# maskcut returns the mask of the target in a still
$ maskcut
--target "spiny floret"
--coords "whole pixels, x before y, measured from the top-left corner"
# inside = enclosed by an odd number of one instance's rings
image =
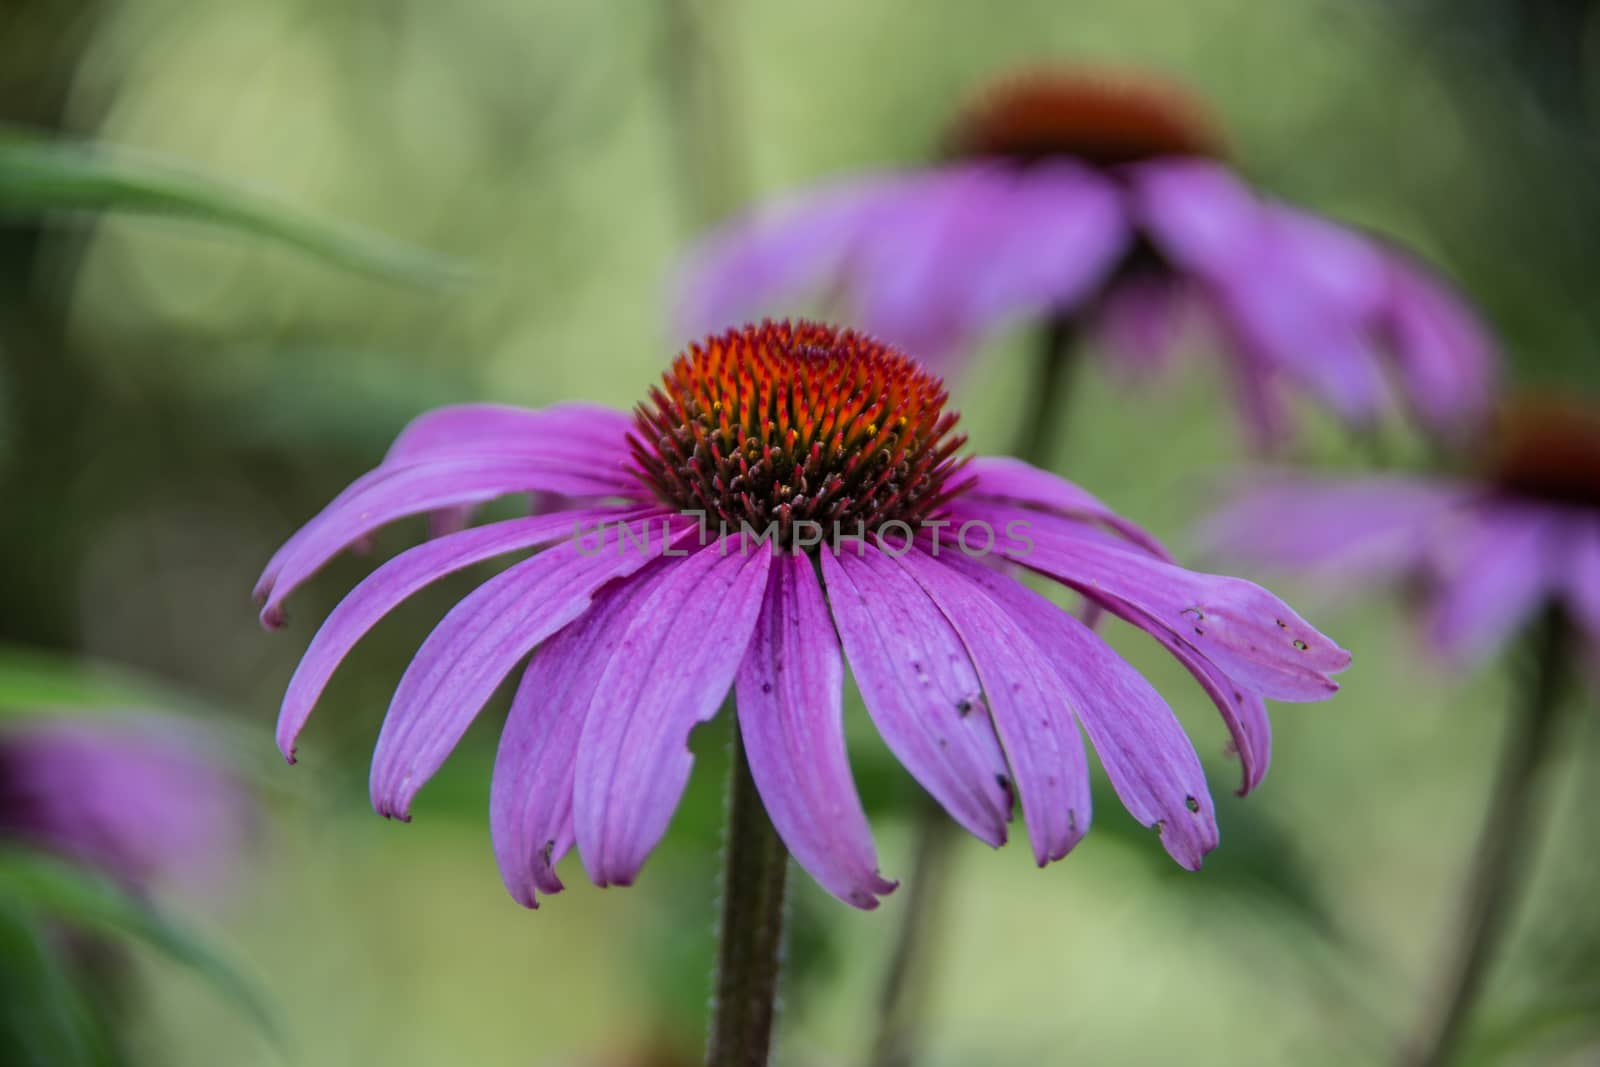
[[[1489,481],[1504,493],[1579,506],[1600,509],[1600,409],[1563,396],[1520,396],[1507,403],[1500,412],[1487,453]]]
[[[952,157],[993,158],[1024,164],[1068,156],[1103,168],[1167,157],[1225,157],[1224,140],[1208,110],[1183,88],[1153,75],[1112,70],[1064,70],[1041,68],[1011,75],[983,89],[951,128],[945,144]]]
[[[891,520],[914,525],[964,487],[950,482],[965,460],[955,457],[966,437],[953,431],[959,415],[943,411],[948,396],[940,380],[894,349],[853,331],[805,321],[747,325],[688,346],[636,410],[632,449],[646,482],[660,499],[679,510],[703,513],[710,524],[774,531],[781,545],[792,544],[797,521],[818,524],[827,543],[875,531]]]

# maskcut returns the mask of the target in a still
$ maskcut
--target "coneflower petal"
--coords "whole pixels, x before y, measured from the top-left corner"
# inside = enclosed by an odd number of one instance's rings
[[[1241,579],[1192,572],[1138,552],[1082,536],[1072,523],[1049,516],[1007,507],[958,501],[951,509],[955,515],[988,522],[1001,530],[1017,519],[1030,523],[1027,544],[1011,538],[998,538],[996,550],[1016,562],[1080,591],[1103,594],[1125,601],[1180,636],[1230,676],[1268,698],[1305,701],[1327,698],[1339,687],[1328,676],[1349,666],[1349,654],[1308,624],[1284,602],[1256,584]]]
[[[1149,682],[1085,625],[1037,593],[1008,578],[958,558],[949,562],[982,588],[1026,628],[1039,652],[1050,661],[1112,784],[1127,810],[1143,825],[1158,828],[1163,846],[1181,866],[1196,871],[1218,840],[1214,809],[1200,759],[1171,709]]]
[[[386,454],[381,466],[391,467],[456,458],[478,458],[514,455],[547,459],[588,470],[597,478],[616,480],[621,487],[635,484],[624,467],[629,457],[627,438],[633,420],[628,413],[592,403],[565,403],[534,410],[505,405],[480,403],[447,406],[419,415],[402,430]]]
[[[276,554],[258,584],[256,594],[266,598],[260,617],[270,627],[282,624],[282,603],[294,589],[347,547],[392,522],[405,517],[463,504],[480,503],[513,493],[540,490],[574,496],[607,496],[618,492],[613,484],[577,469],[515,456],[486,459],[452,459],[392,469],[381,468],[364,476],[300,530]]]
[[[736,681],[737,711],[750,771],[774,826],[799,864],[827,891],[858,908],[870,909],[897,884],[880,876],[876,847],[850,771],[842,720],[843,661],[826,602],[808,555],[783,553],[773,561],[763,607]]]
[[[1072,710],[1061,696],[1063,684],[1016,618],[948,560],[935,560],[918,546],[895,560],[920,583],[961,638],[976,668],[1021,801],[1034,857],[1040,866],[1064,857],[1088,831],[1092,808],[1086,756]]]
[[[1242,777],[1238,795],[1247,795],[1261,784],[1270,765],[1272,742],[1270,722],[1265,702],[1260,695],[1241,685],[1170,630],[1162,626],[1148,615],[1117,599],[1088,594],[1089,602],[1144,631],[1170,653],[1198,682],[1217,708],[1229,732],[1233,749],[1240,761]]]
[[[1472,523],[1437,548],[1440,594],[1430,610],[1429,631],[1438,649],[1455,663],[1476,661],[1503,641],[1556,589],[1561,578],[1561,516],[1546,508],[1517,504],[1487,505]]]
[[[573,802],[577,752],[587,714],[602,671],[618,637],[617,625],[627,618],[632,605],[655,588],[671,561],[657,561],[626,581],[607,586],[596,594],[591,610],[550,638],[534,655],[515,694],[499,744],[491,785],[490,830],[503,880],[514,899],[528,907],[537,907],[536,892],[555,893],[563,888],[554,867],[575,842]]]
[[[1008,767],[982,696],[982,686],[959,637],[915,579],[872,545],[862,543],[819,554],[830,607],[855,681],[874,724],[893,755],[958,824],[994,848],[1005,842],[1013,803]]]
[[[1019,459],[997,456],[978,456],[963,469],[963,476],[973,478],[970,497],[1007,501],[1039,508],[1070,518],[1105,526],[1160,559],[1170,561],[1172,557],[1158,539],[1135,523],[1120,516],[1094,496],[1071,482]]]
[[[579,747],[574,807],[578,847],[586,870],[596,885],[629,885],[666,828],[694,764],[686,743],[692,728],[714,716],[726,695],[748,646],[764,596],[773,547],[735,537],[713,542],[685,559],[675,560],[653,592],[636,603],[630,617],[618,620],[618,641],[595,690]]]
[[[371,778],[372,802],[380,814],[407,819],[411,799],[440,766],[497,687],[523,655],[584,613],[596,591],[609,580],[629,575],[668,549],[667,520],[642,519],[609,527],[605,544],[589,554],[581,537],[556,546],[510,568],[483,584],[454,607],[431,633],[406,670],[392,700],[374,754]],[[673,526],[673,536],[684,537],[693,527]],[[618,536],[622,527],[638,535],[634,541]]]
[[[417,591],[448,574],[487,559],[572,536],[579,525],[591,527],[624,516],[614,508],[510,520],[458,533],[416,547],[387,561],[347,594],[319,628],[302,658],[287,688],[277,726],[277,742],[285,757],[293,763],[297,738],[331,676],[347,654],[373,626]]]

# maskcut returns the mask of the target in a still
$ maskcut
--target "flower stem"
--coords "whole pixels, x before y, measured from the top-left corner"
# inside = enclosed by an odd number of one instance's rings
[[[1533,653],[1532,676],[1520,689],[1527,701],[1510,727],[1502,751],[1501,763],[1461,905],[1460,918],[1426,1004],[1428,1008],[1410,1041],[1402,1051],[1402,1063],[1419,1067],[1439,1067],[1452,1061],[1530,870],[1529,851],[1535,841],[1542,814],[1541,771],[1553,749],[1558,714],[1568,666],[1570,629],[1559,608],[1551,605],[1529,635]]]
[[[1066,424],[1066,408],[1070,400],[1070,385],[1078,332],[1074,321],[1064,316],[1054,316],[1041,326],[1035,357],[1034,385],[1030,392],[1030,402],[1020,426],[1015,450],[1018,457],[1037,466],[1048,467],[1059,446],[1062,430]]]
[[[735,723],[726,810],[724,874],[715,996],[706,1059],[707,1067],[766,1067],[771,1043],[783,937],[785,887],[789,855],[769,820],[754,783]]]
[[[880,1020],[872,1048],[872,1067],[905,1067],[916,1060],[916,1041],[925,1024],[931,972],[929,944],[943,909],[948,866],[956,831],[947,814],[930,798],[925,798],[917,813],[914,868],[904,911],[880,997]],[[1046,320],[1040,330],[1030,402],[1019,427],[1016,454],[1027,462],[1046,467],[1057,450],[1069,400],[1071,372],[1076,352],[1077,330],[1075,322],[1063,315]]]

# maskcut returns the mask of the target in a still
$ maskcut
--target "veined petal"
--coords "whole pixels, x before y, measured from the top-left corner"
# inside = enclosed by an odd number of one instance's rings
[[[1032,522],[1027,545],[1004,537],[997,540],[997,551],[1020,564],[1085,593],[1097,593],[1127,602],[1162,626],[1178,634],[1231,677],[1269,698],[1299,701],[1325,699],[1339,688],[1328,676],[1349,666],[1349,654],[1315,629],[1277,597],[1253,583],[1240,579],[1194,572],[1094,538],[1086,538],[1070,523],[1050,516],[997,505],[958,500],[951,505],[952,514],[990,522],[997,530],[1021,516]]]
[[[378,568],[343,598],[313,638],[286,690],[277,726],[277,744],[287,760],[294,762],[296,739],[330,678],[347,654],[372,627],[414,593],[449,573],[497,556],[573,536],[581,529],[639,514],[609,509],[509,520],[458,533],[416,547],[397,556]]]
[[[626,439],[633,428],[632,415],[605,406],[568,402],[536,410],[497,404],[475,403],[448,406],[432,410],[415,418],[401,431],[385,456],[382,466],[389,468],[448,459],[524,456],[554,460],[587,469],[597,478],[611,478],[626,487],[634,483],[626,465],[630,454]]]
[[[523,655],[587,611],[594,593],[607,582],[633,573],[694,529],[654,517],[608,527],[608,541],[591,552],[581,538],[565,542],[507,569],[463,599],[431,633],[403,676],[389,708],[374,754],[371,781],[372,801],[380,814],[407,819],[411,800],[442,763],[497,687]]]
[[[1467,665],[1488,655],[1537,609],[1541,602],[1557,591],[1562,560],[1560,552],[1561,518],[1535,506],[1507,504],[1485,506],[1455,539],[1442,543],[1438,568],[1439,594],[1430,611],[1429,632],[1440,651],[1453,662]]]
[[[1166,851],[1183,867],[1196,871],[1218,840],[1214,809],[1201,763],[1175,715],[1151,684],[1084,624],[1037,593],[1012,580],[959,557],[950,562],[1026,628],[1040,654],[1050,662],[1077,717],[1082,722],[1116,792],[1131,815],[1143,825],[1157,828]]]
[[[1265,702],[1259,695],[1236,682],[1177,634],[1162,626],[1147,614],[1115,598],[1089,595],[1090,603],[1144,631],[1173,655],[1198,682],[1217,708],[1229,732],[1233,750],[1241,762],[1242,779],[1238,795],[1247,795],[1262,783],[1269,767],[1272,745],[1270,723]]]
[[[876,847],[850,771],[842,720],[843,662],[822,591],[808,556],[784,552],[773,561],[761,612],[738,674],[736,688],[739,723],[752,776],[775,828],[797,861],[827,892],[859,908],[870,909],[897,884],[880,876]]]
[[[1192,286],[1183,279],[1156,272],[1135,274],[1118,280],[1099,299],[1093,326],[1094,337],[1116,357],[1111,369],[1134,381],[1140,381],[1170,366],[1176,354],[1177,343],[1195,302]]]
[[[968,492],[973,497],[1013,502],[1054,512],[1064,517],[1103,525],[1160,559],[1170,560],[1171,556],[1159,540],[1139,526],[1116,513],[1091,494],[1071,482],[1017,459],[999,456],[977,456],[963,468],[963,476],[974,478],[974,484]]]
[[[752,316],[775,312],[778,305],[818,285],[844,269],[846,255],[881,206],[895,202],[905,186],[916,182],[916,176],[884,175],[842,182],[819,190],[778,200],[758,213],[732,224],[694,251],[683,270],[675,318],[682,333],[696,337]]]
[[[589,611],[550,638],[534,655],[516,692],[499,744],[491,787],[490,830],[503,880],[514,899],[530,908],[537,906],[536,892],[555,893],[564,888],[554,869],[575,841],[573,804],[578,747],[602,669],[621,638],[621,628],[637,600],[649,594],[670,569],[670,561],[655,562],[629,579],[600,589]]]
[[[918,583],[874,546],[860,542],[820,553],[829,604],[855,681],[874,724],[891,752],[956,822],[987,844],[997,847],[1005,842],[1012,808],[1009,771],[982,695],[982,687],[960,638]]]
[[[961,638],[975,666],[1019,794],[1034,856],[1040,866],[1064,857],[1087,832],[1092,812],[1086,757],[1072,711],[1060,695],[1064,684],[1018,621],[954,565],[955,559],[936,561],[919,548],[913,548],[896,560],[926,591]]]
[[[579,747],[574,808],[578,847],[585,867],[595,885],[629,885],[668,825],[693,765],[686,743],[693,727],[714,716],[728,691],[747,648],[764,598],[772,551],[771,543],[753,544],[727,537],[674,562],[658,586],[637,604],[595,690]]]
[[[394,469],[381,468],[364,476],[294,535],[272,559],[257,588],[257,595],[266,597],[261,619],[268,627],[282,624],[281,604],[294,589],[345,548],[397,519],[463,504],[479,503],[512,493],[541,490],[579,496],[616,495],[616,487],[579,470],[514,456],[490,459],[450,459]]]

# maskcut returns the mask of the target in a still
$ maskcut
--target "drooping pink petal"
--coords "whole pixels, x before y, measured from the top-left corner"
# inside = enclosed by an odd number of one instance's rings
[[[498,404],[476,403],[441,407],[418,416],[401,431],[385,456],[382,466],[389,468],[450,459],[520,456],[558,461],[588,470],[597,478],[611,478],[623,486],[632,485],[627,437],[634,425],[631,414],[596,404],[564,403],[536,410]]]
[[[736,679],[737,712],[751,773],[773,825],[798,863],[834,896],[859,908],[871,909],[897,884],[880,876],[876,847],[849,768],[842,718],[843,662],[824,596],[808,556],[784,552],[773,561],[761,612]]]
[[[1496,346],[1488,331],[1469,306],[1418,263],[1398,252],[1388,253],[1389,294],[1384,324],[1408,402],[1421,418],[1436,431],[1461,433],[1476,424],[1489,409],[1498,375]]]
[[[1561,566],[1559,517],[1539,507],[1507,503],[1487,506],[1453,538],[1441,542],[1436,558],[1438,595],[1429,612],[1429,634],[1437,649],[1454,664],[1471,664],[1490,654],[1556,590]]]
[[[1078,720],[1082,722],[1116,792],[1131,815],[1143,825],[1158,828],[1163,846],[1179,865],[1195,871],[1219,840],[1214,811],[1200,759],[1171,709],[1150,683],[1083,623],[1022,584],[958,557],[949,564],[980,586],[1027,631],[1038,651],[1051,665]]]
[[[1029,546],[1004,537],[997,540],[997,551],[1020,564],[1085,593],[1116,597],[1150,616],[1156,623],[1178,634],[1231,677],[1268,698],[1303,701],[1325,699],[1339,688],[1328,676],[1349,666],[1349,654],[1308,624],[1285,603],[1261,587],[1240,579],[1194,572],[1082,534],[1081,527],[1049,515],[1023,512],[1013,507],[959,499],[951,505],[952,515],[990,522],[997,530],[1020,518],[1031,523]]]
[[[1138,525],[1122,517],[1091,494],[1069,481],[1017,459],[1000,456],[979,456],[973,458],[963,470],[963,475],[975,480],[969,492],[971,497],[1013,502],[1052,511],[1064,517],[1101,524],[1115,531],[1128,541],[1145,549],[1158,558],[1169,561],[1172,557],[1158,539]]]
[[[1199,160],[1165,160],[1133,167],[1129,170],[1134,214],[1164,258],[1183,271],[1209,280],[1230,276],[1250,263],[1263,227],[1263,204],[1233,173],[1221,165]]]
[[[391,469],[381,468],[362,477],[290,539],[269,564],[257,588],[257,595],[267,597],[261,613],[264,625],[281,625],[283,603],[293,590],[345,548],[397,519],[463,504],[482,503],[511,493],[542,490],[582,497],[616,495],[616,486],[575,468],[514,456],[488,459],[449,459]]]
[[[725,328],[731,323],[771,314],[801,298],[843,270],[846,255],[882,205],[896,203],[906,186],[916,184],[917,176],[883,175],[837,183],[814,191],[777,200],[754,215],[734,222],[695,251],[682,271],[675,320],[685,336],[699,336]]]
[[[1240,760],[1242,777],[1238,794],[1243,797],[1258,787],[1264,779],[1270,764],[1272,745],[1270,722],[1264,700],[1257,694],[1236,682],[1181,637],[1131,605],[1110,597],[1098,598],[1091,595],[1088,602],[1141,629],[1165,648],[1197,681],[1217,708],[1229,732],[1233,750]]]
[[[459,533],[418,546],[389,560],[348,593],[323,623],[304,654],[287,689],[278,719],[277,742],[286,759],[293,763],[297,737],[336,668],[361,638],[392,610],[422,588],[444,576],[487,559],[569,537],[626,514],[609,509],[510,520]]]
[[[674,562],[658,586],[634,607],[625,632],[597,683],[579,746],[574,807],[577,840],[582,861],[594,884],[601,886],[630,884],[668,825],[693,766],[687,743],[692,727],[713,717],[727,694],[746,651],[764,598],[772,551],[771,543],[753,544],[727,537]]]
[[[962,300],[965,331],[973,337],[1017,315],[1039,316],[1072,312],[1103,283],[1130,243],[1131,231],[1120,194],[1110,180],[1084,167],[1066,161],[1042,164],[1019,173],[1003,167],[983,174],[993,191],[982,206],[989,210],[969,236],[971,243],[953,264],[965,274],[964,285],[950,295]]]
[[[1218,307],[1230,320],[1237,338],[1260,359],[1304,384],[1345,419],[1369,423],[1392,404],[1371,328],[1386,296],[1384,261],[1372,244],[1335,225],[1283,207],[1265,208],[1264,226],[1256,238],[1255,261],[1246,268],[1212,279]]]
[[[459,602],[429,636],[405,672],[392,701],[375,750],[371,780],[372,803],[380,814],[407,819],[412,798],[443,762],[496,688],[524,655],[586,611],[596,591],[608,581],[630,575],[688,533],[656,517],[613,526],[604,545],[591,551],[582,538],[566,541],[507,569]],[[632,539],[618,536],[625,528]]]
[[[964,294],[973,276],[972,251],[992,235],[997,191],[995,177],[986,169],[960,168],[927,172],[903,187],[898,198],[878,205],[851,251],[847,268],[848,300],[861,326],[933,366],[941,366],[969,339]]]
[[[554,868],[575,842],[573,803],[578,746],[601,672],[616,647],[632,605],[651,592],[670,568],[671,560],[654,563],[627,580],[600,589],[589,611],[549,639],[534,655],[516,692],[499,744],[491,786],[490,828],[501,876],[514,899],[528,907],[537,907],[537,892],[554,893],[564,888]]]
[[[958,636],[917,582],[875,547],[859,543],[820,553],[829,604],[855,681],[874,724],[893,755],[958,824],[989,845],[997,847],[1005,842],[1012,808],[1009,771],[982,696],[982,685]]]
[[[1317,479],[1289,474],[1267,474],[1245,481],[1202,525],[1196,536],[1207,556],[1321,576],[1346,588],[1366,582],[1387,580],[1419,565],[1428,551],[1436,525],[1470,502],[1478,490],[1457,485],[1398,476],[1375,476],[1362,479]]]
[[[1040,866],[1064,857],[1088,830],[1092,809],[1086,755],[1071,709],[1062,697],[1063,684],[1021,623],[953,565],[955,560],[936,561],[917,546],[895,560],[922,586],[959,635],[977,671],[1021,801],[1034,857]]]

